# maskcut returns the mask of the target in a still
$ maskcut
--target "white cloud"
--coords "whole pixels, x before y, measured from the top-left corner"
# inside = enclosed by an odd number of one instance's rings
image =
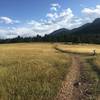
[[[100,5],[97,5],[96,8],[84,8],[82,11],[83,13],[88,15],[95,14],[100,15]]]
[[[50,11],[57,11],[57,9],[58,8],[54,7],[49,8],[52,10]]]
[[[45,18],[40,20],[41,21],[31,20],[25,23],[24,24],[23,26],[4,29],[0,29],[0,34],[1,38],[10,38],[15,37],[19,35],[24,37],[29,36],[36,36],[38,34],[44,36],[42,35],[48,34],[58,29],[62,28],[66,28],[71,29],[76,28],[86,23],[93,21],[95,18],[100,17],[100,5],[98,5],[94,8],[86,8],[82,9],[82,12],[83,16],[81,17],[76,16],[71,9],[71,8],[64,9],[60,11],[60,12],[53,9],[54,10],[47,13]],[[4,18],[2,19],[7,21],[4,23],[8,24],[11,23],[9,24],[16,22],[13,20]],[[60,5],[58,4],[52,4],[52,7],[57,7]]]
[[[100,5],[96,5],[96,7],[94,8],[84,8],[82,11],[82,12],[89,21],[92,21],[96,18],[100,17]]]
[[[59,17],[57,13],[49,13],[45,16],[49,18],[49,20],[54,20],[58,18]]]
[[[57,7],[60,8],[61,7],[58,3],[54,3],[50,5],[53,7]]]
[[[74,17],[74,15],[71,9],[69,8],[67,9],[66,9],[60,13],[59,17],[66,17],[67,20],[73,17]]]
[[[73,21],[74,15],[71,9],[69,8],[67,9],[66,9],[59,13],[49,13],[47,14],[48,20],[48,22],[52,22],[52,25],[56,24],[57,28],[59,26],[61,28],[65,27],[66,28],[73,28],[71,27],[70,26],[71,23],[70,23],[72,19]],[[56,27],[55,26],[55,28],[56,28]]]
[[[12,33],[13,31],[9,29],[0,29],[0,38],[4,38],[2,39],[7,38],[9,37],[10,38],[16,37],[14,35],[16,34]],[[11,34],[12,34],[12,35],[11,36]]]
[[[16,20],[14,20],[8,17],[3,16],[1,17],[0,18],[0,23],[9,24],[20,23],[20,21]]]
[[[51,4],[51,6],[50,10],[53,11],[57,11],[59,10],[57,9],[62,7],[57,3],[53,3],[55,4]]]
[[[81,24],[81,19],[80,19],[74,15],[71,9],[69,7],[68,9],[62,10],[62,11],[58,13],[59,12],[51,12],[46,15],[46,18],[39,21],[32,20],[26,23],[26,26],[22,26],[21,28],[21,26],[16,28],[17,27],[14,27],[10,29],[11,28],[5,29],[4,29],[1,31],[2,37],[8,38],[9,37],[15,37],[19,35],[24,37],[27,36],[36,36],[38,34],[44,36],[42,35],[48,34],[56,30],[61,28],[65,28],[72,29],[72,28],[80,26],[82,23]]]
[[[13,20],[7,17],[0,17],[0,19],[1,23],[10,24],[12,24],[13,21],[11,21]]]

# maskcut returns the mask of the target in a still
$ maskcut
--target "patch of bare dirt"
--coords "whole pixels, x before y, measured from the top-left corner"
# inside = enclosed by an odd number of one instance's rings
[[[81,63],[80,65],[81,61],[80,63],[80,57],[76,55],[73,55],[72,60],[72,65],[69,70],[68,74],[67,74],[65,79],[62,84],[62,86],[58,93],[56,98],[54,99],[57,100],[80,100],[79,97],[80,92],[79,89],[80,82],[79,81],[80,75],[80,71]]]

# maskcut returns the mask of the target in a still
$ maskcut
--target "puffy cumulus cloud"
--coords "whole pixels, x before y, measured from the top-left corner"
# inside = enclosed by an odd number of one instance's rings
[[[59,17],[57,13],[49,13],[45,16],[49,18],[49,22],[51,20],[54,20],[58,18]]]
[[[42,36],[46,34],[48,34],[58,29],[62,28],[66,28],[71,29],[76,28],[86,23],[90,22],[95,19],[95,18],[100,17],[100,6],[98,5],[94,8],[86,8],[82,9],[82,12],[83,16],[81,17],[76,16],[71,9],[71,8],[64,9],[60,9],[60,11],[58,11],[54,10],[47,13],[44,19],[39,20],[41,21],[31,20],[25,23],[24,24],[21,28],[21,25],[20,27],[16,27],[4,29],[0,29],[0,38],[11,38],[15,37],[19,35],[23,37],[36,36],[38,34]],[[60,5],[56,4],[53,4],[52,7],[57,7]],[[12,21],[10,20],[6,23],[12,23]]]
[[[73,14],[72,10],[69,7],[68,9],[62,10],[62,11],[58,13],[59,12],[51,12],[47,14],[45,19],[42,19],[39,21],[32,20],[27,22],[27,23],[24,24],[27,26],[22,26],[21,28],[21,26],[16,28],[16,27],[4,29],[0,31],[0,34],[1,38],[11,38],[15,37],[19,35],[23,37],[36,36],[38,34],[42,36],[46,34],[48,34],[58,29],[62,28],[66,28],[71,29],[79,26],[83,23],[82,22],[81,18],[79,18]]]
[[[53,12],[55,13],[49,13],[45,16],[47,17],[49,21],[56,22],[58,22],[62,20],[69,21],[67,20],[72,19],[73,16],[74,18],[74,14],[73,14],[71,9],[69,8],[67,9],[66,9],[59,13]]]
[[[0,29],[0,38],[4,39],[7,38],[11,38],[16,37],[16,34],[14,33],[13,32],[11,29],[7,28],[8,29]]]
[[[12,28],[5,28],[7,29],[4,28],[0,29],[0,38],[4,38],[2,39],[9,38],[14,38],[18,36],[24,37],[35,36],[36,35],[33,31],[31,27],[27,28],[29,27],[16,27],[18,28],[14,27]]]
[[[57,9],[58,8],[54,7],[49,8],[52,10],[50,11],[57,11]]]
[[[20,21],[16,20],[14,20],[8,17],[3,16],[1,17],[0,18],[0,23],[9,24],[20,23]]]
[[[82,24],[82,21],[79,19],[81,18],[79,18],[73,14],[72,10],[69,8],[67,9],[66,9],[59,13],[48,13],[46,17],[48,17],[48,19],[47,23],[50,22],[50,25],[48,26],[53,25],[51,26],[56,25],[55,28],[55,30],[59,28],[67,28],[71,29],[77,27]]]
[[[96,8],[85,8],[81,11],[84,13],[88,15],[95,14],[96,14],[100,15],[100,5],[97,5]]]
[[[66,27],[64,25],[66,24],[67,29],[69,26],[68,24],[67,26],[67,22],[71,20],[73,16],[74,18],[74,15],[72,13],[71,9],[69,9],[69,8],[65,10],[60,13],[49,13],[46,15],[47,19],[48,20],[43,20],[39,22],[33,21],[33,20],[29,23],[32,23],[33,28],[33,32],[34,31],[39,34],[42,35],[50,33],[55,30],[61,28],[63,28],[63,26]]]
[[[13,20],[7,17],[0,17],[0,22],[3,23],[8,24],[12,24],[13,21],[11,21]]]
[[[77,21],[72,21],[75,20],[77,20],[77,18],[75,19],[74,16],[74,15],[71,9],[70,8],[66,9],[59,13],[55,12],[49,13],[47,14],[45,20],[43,19],[39,21],[32,20],[28,22],[29,27],[27,28],[30,29],[33,34],[34,32],[34,35],[38,34],[43,36],[44,34],[48,34],[54,31],[55,30],[60,29],[58,28],[63,28],[63,27],[72,29],[74,26],[71,22],[76,23],[79,25],[79,22]],[[75,25],[77,28],[76,24]],[[32,28],[29,28],[30,27]]]
[[[94,8],[84,8],[82,11],[82,12],[85,16],[88,21],[92,21],[96,18],[100,17],[100,5],[96,5],[96,7]]]
[[[55,4],[51,4],[51,6],[50,10],[53,11],[57,11],[59,7],[60,8],[62,7],[57,3],[53,3]]]
[[[60,8],[61,7],[60,4],[56,3],[51,4],[52,7],[56,7]]]

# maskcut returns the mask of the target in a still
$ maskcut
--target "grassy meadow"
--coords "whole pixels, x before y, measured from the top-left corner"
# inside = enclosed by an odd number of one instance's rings
[[[1,44],[0,47],[0,100],[54,100],[55,96],[57,95],[58,91],[60,88],[61,84],[69,70],[68,70],[72,62],[71,63],[71,58],[72,56],[68,53],[64,53],[59,50],[61,50],[68,51],[76,53],[88,53],[86,54],[91,53],[95,49],[97,54],[95,56],[91,56],[87,55],[87,56],[80,55],[86,62],[81,75],[80,77],[82,81],[87,80],[87,82],[92,82],[91,85],[87,85],[88,89],[94,94],[92,99],[90,98],[92,97],[86,98],[84,99],[86,100],[96,100],[95,97],[99,96],[100,92],[100,53],[100,46],[98,45],[89,45],[85,44],[73,45],[61,44],[41,43],[20,43],[18,44]],[[55,49],[55,47],[60,49]]]
[[[98,84],[97,87],[97,91],[96,91],[98,95],[98,100],[100,99],[100,55],[98,55],[93,59],[93,63],[94,67],[93,66],[94,69],[97,73],[98,80],[97,83]]]
[[[93,53],[93,50],[96,50],[96,53],[99,54],[100,54],[100,45],[90,44],[80,44],[76,45],[78,44],[73,45],[61,44],[57,46],[59,47],[57,48],[59,48],[65,51],[77,53],[83,54],[81,53],[85,54],[83,53],[89,54]]]
[[[53,100],[53,99],[56,95],[61,85],[62,80],[63,81],[66,74],[67,71],[68,73],[68,67],[70,66],[71,60],[70,56],[66,54],[64,54],[55,50],[53,44],[45,43],[46,44],[39,43],[27,44],[21,43],[23,44],[1,44],[0,47],[0,100]]]
[[[81,68],[80,82],[81,80],[84,84],[84,81],[86,81],[86,84],[81,87],[83,90],[83,92],[85,88],[88,89],[89,93],[89,95],[87,96],[82,95],[81,98],[83,98],[83,100],[100,100],[100,45],[90,44],[86,44],[70,45],[64,44],[60,44],[57,46],[58,50],[59,50],[66,53],[72,53],[79,54],[80,56],[83,60],[85,66]],[[96,50],[96,55],[93,56],[93,50]],[[91,55],[88,55],[89,54]]]

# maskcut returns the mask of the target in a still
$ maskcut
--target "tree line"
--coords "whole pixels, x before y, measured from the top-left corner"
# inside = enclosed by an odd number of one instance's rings
[[[15,38],[9,39],[0,39],[0,43],[15,43],[30,42],[63,42],[70,43],[68,42],[75,43],[90,43],[94,44],[92,43],[99,44],[100,44],[100,34],[85,34],[87,35],[83,34],[61,34],[59,35],[46,35],[42,37],[43,36],[38,35],[34,37],[21,37],[19,36]]]

